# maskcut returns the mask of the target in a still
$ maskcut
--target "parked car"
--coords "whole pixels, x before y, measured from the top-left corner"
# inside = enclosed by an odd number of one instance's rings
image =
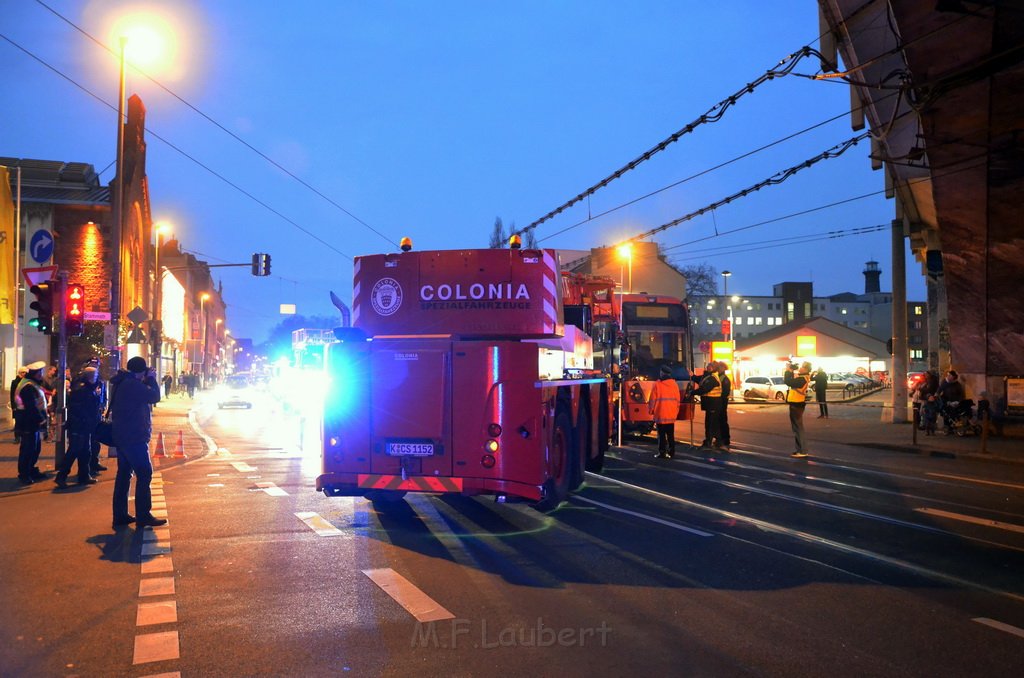
[[[740,392],[745,400],[759,398],[771,400],[784,401],[789,387],[785,385],[783,377],[779,376],[753,376],[745,379],[741,385]]]
[[[842,390],[848,393],[852,393],[862,387],[861,382],[850,378],[848,375],[836,373],[828,374],[828,381],[827,388],[830,390]]]

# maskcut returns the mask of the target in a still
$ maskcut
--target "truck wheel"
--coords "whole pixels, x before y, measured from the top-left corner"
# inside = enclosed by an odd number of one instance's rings
[[[544,497],[534,505],[538,510],[545,511],[555,510],[568,496],[573,466],[574,447],[572,436],[572,428],[569,415],[561,408],[555,418],[552,440],[551,458],[553,466],[550,470],[550,476],[544,483]]]
[[[575,432],[575,439],[577,443],[575,450],[576,454],[576,462],[572,467],[573,472],[570,484],[570,490],[575,491],[583,484],[588,461],[590,456],[591,440],[590,416],[589,407],[581,407],[579,419]]]

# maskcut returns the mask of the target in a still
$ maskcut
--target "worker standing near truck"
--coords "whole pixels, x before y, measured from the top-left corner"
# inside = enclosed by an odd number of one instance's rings
[[[670,459],[674,457],[675,449],[674,424],[679,414],[680,402],[680,393],[678,385],[673,378],[671,368],[667,365],[663,365],[660,369],[660,377],[653,387],[648,404],[649,411],[653,415],[657,431],[659,452],[656,456],[660,459]]]

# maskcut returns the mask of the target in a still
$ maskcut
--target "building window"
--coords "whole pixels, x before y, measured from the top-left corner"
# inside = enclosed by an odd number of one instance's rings
[[[840,314],[845,315],[847,314],[847,310],[845,307],[840,309]]]
[[[923,350],[919,349],[911,349],[910,352],[910,358],[913,360],[919,360],[923,359],[924,355],[923,354]]]
[[[714,323],[712,319],[713,318],[708,317],[706,320],[707,324],[709,325],[713,325]]]
[[[915,316],[916,315],[923,315],[923,307],[919,305],[915,305],[913,311]]]
[[[739,326],[743,324],[742,319],[743,321],[742,317],[736,317],[735,319],[735,323],[738,327]]]
[[[917,321],[913,321],[911,324],[911,328],[914,329],[918,329],[918,330],[922,329],[923,325],[922,321],[918,320]]]
[[[781,317],[777,317],[776,320],[776,325],[782,325],[784,322],[783,318]]]
[[[762,323],[763,318],[761,317],[757,317],[753,320],[755,320],[755,325],[761,325]]]

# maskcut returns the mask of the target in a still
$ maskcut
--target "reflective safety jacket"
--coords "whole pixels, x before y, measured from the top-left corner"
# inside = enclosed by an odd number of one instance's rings
[[[648,403],[649,412],[653,413],[655,424],[667,424],[674,423],[678,417],[680,405],[680,392],[676,382],[671,376],[655,382]]]
[[[803,373],[793,376],[792,372],[786,371],[785,383],[789,386],[786,398],[787,402],[792,403],[805,403],[806,401],[808,388],[811,382],[810,374]]]

